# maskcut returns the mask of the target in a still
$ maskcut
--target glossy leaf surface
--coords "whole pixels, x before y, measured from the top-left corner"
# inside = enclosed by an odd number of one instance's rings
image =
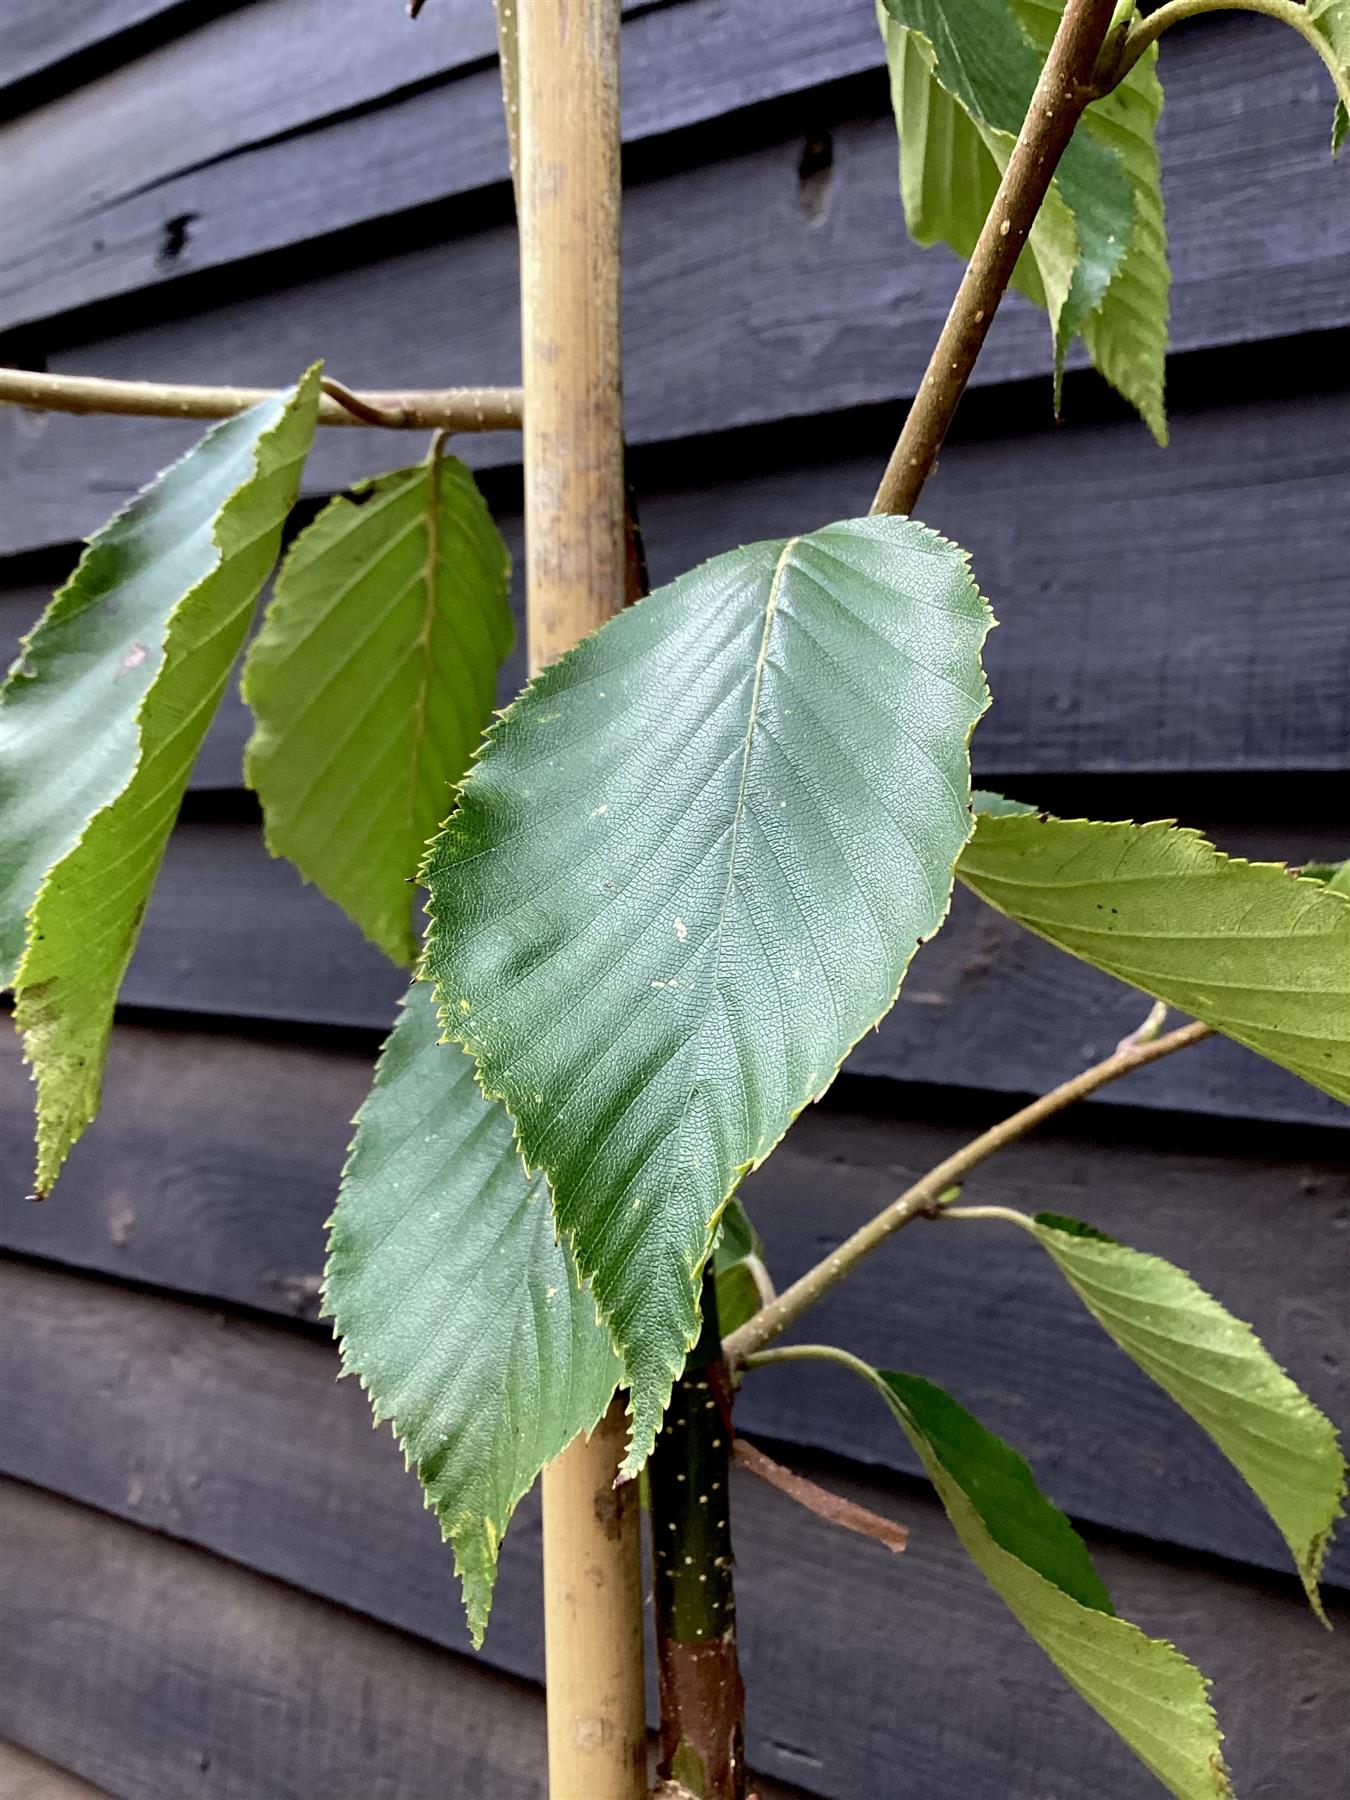
[[[474,1052],[486,1091],[506,1101],[528,1164],[549,1174],[557,1212],[628,1369],[634,1417],[631,1466],[645,1461],[672,1385],[698,1329],[698,1282],[723,1207],[745,1170],[765,1158],[802,1106],[825,1089],[850,1047],[891,1005],[918,943],[938,928],[949,906],[952,867],[969,833],[968,736],[987,699],[978,655],[990,618],[960,551],[912,521],[872,517],[719,556],[629,609],[538,677],[493,728],[425,868],[433,921],[424,966],[439,988],[445,1025]]]
[[[881,1391],[919,1456],[966,1551],[1021,1624],[1069,1682],[1178,1800],[1212,1800],[1231,1793],[1205,1678],[1174,1647],[1116,1616],[1083,1542],[1063,1514],[1041,1493],[1025,1460],[930,1381],[893,1371],[870,1371],[856,1363]]]
[[[480,1643],[487,1622],[501,1541],[514,1508],[547,1462],[603,1415],[619,1379],[619,1366],[566,1246],[556,1242],[546,1181],[524,1174],[507,1114],[479,1092],[471,1060],[457,1045],[441,1045],[430,987],[415,982],[382,1052],[372,1093],[361,1109],[330,1232],[324,1303],[340,1338],[345,1369],[360,1376],[378,1420],[389,1420],[454,1551],[472,1635]]]

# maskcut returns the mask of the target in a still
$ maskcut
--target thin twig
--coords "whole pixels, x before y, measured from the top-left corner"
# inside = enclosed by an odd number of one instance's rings
[[[1211,1035],[1212,1028],[1197,1021],[1150,1042],[1127,1046],[990,1128],[931,1170],[859,1230],[726,1339],[723,1346],[728,1363],[734,1368],[777,1336],[844,1278],[855,1265],[915,1218],[937,1215],[955,1193],[957,1185],[971,1170],[1049,1118],[1108,1083]]]
[[[274,389],[128,381],[0,368],[0,403],[56,412],[210,420],[230,417],[272,396]],[[324,426],[429,430],[446,427],[462,433],[520,429],[523,413],[522,391],[512,387],[366,392],[356,393],[330,378],[324,379],[317,421]]]
[[[872,513],[910,513],[932,468],[1057,166],[1084,109],[1096,95],[1091,80],[1112,19],[1116,0],[1068,0],[1015,146],[921,383],[872,505]]]
[[[519,208],[520,144],[520,111],[517,0],[494,0],[499,58],[499,71],[508,141],[509,163],[514,194]]]
[[[1309,17],[1307,7],[1296,0],[1170,0],[1165,4],[1132,26],[1124,40],[1116,63],[1108,71],[1109,86],[1119,85],[1149,47],[1174,25],[1210,13],[1224,11],[1252,12],[1280,21],[1298,33],[1318,54],[1330,73],[1339,100],[1350,109],[1350,74],[1337,59],[1334,47]]]
[[[875,1541],[894,1553],[904,1552],[909,1534],[906,1527],[850,1500],[832,1493],[798,1473],[785,1467],[742,1438],[737,1436],[732,1447],[733,1461],[825,1522]]]

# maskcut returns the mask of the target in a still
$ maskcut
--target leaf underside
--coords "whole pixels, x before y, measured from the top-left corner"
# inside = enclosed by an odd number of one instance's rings
[[[1160,443],[1167,441],[1164,390],[1170,283],[1156,132],[1163,99],[1152,46],[1116,91],[1089,107],[1067,151],[1014,272],[1014,286],[1050,314],[1055,349],[1056,403],[1064,358],[1074,337],[1080,335],[1095,366],[1140,413]],[[908,231],[919,244],[944,243],[968,260],[996,193],[1063,10],[1062,0],[978,0],[955,7],[941,0],[879,0],[900,144],[901,187]]]
[[[1214,1027],[1343,1101],[1350,1101],[1350,897],[1319,881],[1299,878],[1281,864],[1253,864],[1221,853],[1196,832],[1164,822],[1144,824],[1063,820],[1030,812],[991,814],[980,795],[978,826],[957,870],[962,880],[987,902],[1062,949]]]
[[[244,671],[243,692],[257,723],[246,754],[247,780],[261,798],[268,849],[285,857],[348,913],[377,947],[406,968],[416,959],[413,880],[428,841],[444,818],[494,705],[496,674],[515,637],[508,601],[509,556],[467,467],[444,456],[378,477],[333,500],[291,547]]]
[[[528,1166],[549,1174],[558,1223],[569,1236],[628,1372],[634,1420],[628,1467],[643,1463],[698,1323],[697,1288],[720,1213],[744,1172],[768,1154],[802,1106],[825,1089],[850,1047],[890,1007],[916,947],[946,916],[953,864],[969,833],[968,735],[988,700],[978,655],[990,618],[960,551],[912,521],[871,518],[736,551],[704,565],[625,612],[536,679],[493,728],[424,870],[433,918],[424,967],[437,984],[446,1028],[473,1050],[485,1091],[506,1101]]]
[[[1149,1638],[1133,1624],[1116,1616],[1084,1545],[1068,1521],[1039,1490],[1024,1459],[975,1420],[943,1390],[921,1378],[892,1371],[869,1372],[919,1456],[966,1551],[1020,1623],[1070,1683],[1178,1800],[1214,1800],[1232,1793],[1220,1749],[1221,1739],[1203,1675],[1167,1641]]]
[[[1323,1616],[1317,1586],[1320,1570],[1345,1493],[1346,1469],[1332,1424],[1276,1364],[1254,1333],[1173,1264],[1086,1232],[1075,1222],[1039,1215],[1034,1232],[1090,1313],[1126,1354],[1208,1433],[1264,1504],[1287,1542],[1313,1607]]]
[[[512,1512],[546,1463],[602,1417],[619,1379],[619,1365],[566,1247],[556,1241],[545,1179],[525,1176],[505,1110],[481,1096],[470,1060],[458,1046],[440,1044],[430,986],[414,982],[379,1061],[374,1088],[361,1110],[330,1231],[324,1302],[341,1342],[344,1368],[360,1377],[379,1420],[389,1420],[454,1551],[472,1636],[480,1644],[487,1623],[500,1544]]]
[[[314,430],[318,395],[317,367],[294,388],[214,427],[92,540],[77,569],[28,638],[4,692],[5,838],[19,846],[4,893],[6,957],[20,950],[15,1011],[38,1088],[38,1191],[46,1192],[97,1105],[114,1003],[192,765],[246,633],[257,594],[271,569]]]

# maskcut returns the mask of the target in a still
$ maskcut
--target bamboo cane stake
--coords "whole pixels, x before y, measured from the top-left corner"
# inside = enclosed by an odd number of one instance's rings
[[[527,399],[524,439],[527,613],[531,667],[538,670],[616,612],[624,598],[625,554],[620,335],[619,0],[518,0],[522,366]],[[627,1429],[618,1399],[590,1439],[576,1442],[543,1473],[544,1588],[550,1794],[553,1800],[642,1800],[646,1787],[646,1738],[637,1484],[614,1485]]]

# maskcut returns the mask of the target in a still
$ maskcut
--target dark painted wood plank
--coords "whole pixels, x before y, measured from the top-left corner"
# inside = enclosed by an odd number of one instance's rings
[[[320,1794],[438,1800],[451,1795],[497,1800],[544,1795],[544,1719],[536,1691],[239,1568],[39,1492],[5,1482],[0,1503],[10,1558],[3,1711],[7,1731],[126,1800],[305,1800]]]
[[[0,1106],[0,1245],[63,1264],[307,1320],[316,1317],[324,1236],[354,1115],[370,1079],[365,1055],[123,1026],[117,1033],[102,1117],[75,1152],[52,1203],[38,1208],[21,1198],[31,1131],[28,1094],[11,1041],[0,1052],[6,1099]],[[1057,1498],[1079,1517],[1281,1571],[1288,1556],[1266,1518],[1205,1439],[1098,1332],[1043,1257],[999,1231],[961,1238],[954,1227],[914,1227],[901,1248],[873,1259],[803,1329],[888,1364],[900,1361],[947,1384],[1030,1455]],[[1099,1115],[1006,1152],[970,1184],[972,1199],[1079,1216],[1184,1265],[1260,1331],[1274,1355],[1334,1418],[1350,1418],[1350,1341],[1344,1306],[1350,1178],[1328,1135],[1188,1130],[1184,1135],[1159,1120]],[[820,1108],[806,1114],[746,1191],[779,1283],[792,1280],[985,1120],[936,1122],[908,1096],[890,1123]],[[880,1433],[868,1393],[765,1372],[746,1387],[741,1405],[745,1429],[911,1473],[920,1471],[900,1433]],[[1332,1577],[1350,1586],[1350,1539],[1336,1550]]]
[[[985,654],[996,702],[974,738],[977,777],[994,784],[1004,773],[1216,770],[1345,769],[1350,762],[1350,628],[1337,523],[1350,489],[1350,394],[1331,393],[1260,400],[1177,414],[1171,448],[1163,454],[1127,420],[1001,435],[951,447],[924,497],[929,522],[971,550],[977,574],[1002,621]],[[640,506],[652,578],[662,581],[729,546],[851,515],[865,504],[885,448],[835,442],[843,434],[797,429],[775,447],[759,444],[754,465],[733,447],[659,459],[668,466],[637,469]],[[232,686],[193,779],[198,788],[238,788],[249,720]],[[49,591],[29,585],[0,596],[0,651],[7,659]],[[1036,510],[1036,531],[1028,531],[1029,495],[1072,494],[1073,505]],[[504,675],[503,700],[524,676],[519,656]],[[501,522],[514,551],[519,549],[519,521],[513,512]]]
[[[704,167],[679,169],[631,188],[626,206],[628,434],[637,445],[897,398],[913,391],[950,298],[956,266],[944,251],[920,252],[905,240],[896,190],[894,131],[885,117],[844,122],[833,134],[834,161],[825,187],[801,194],[799,134]],[[197,293],[203,312],[51,349],[50,366],[127,376],[285,382],[320,352],[346,381],[375,386],[508,379],[518,366],[514,227],[505,222],[456,240],[407,250],[405,234],[386,231],[356,264],[349,246],[339,271],[318,276],[312,258],[265,296],[221,300],[218,289]],[[1170,208],[1175,246],[1174,343],[1181,350],[1342,325],[1350,318],[1350,210],[1337,192],[1322,207],[1311,159],[1324,157],[1324,110],[1309,119],[1309,168],[1286,169],[1292,99],[1245,109],[1236,164],[1218,145],[1177,155]],[[5,408],[0,420],[6,479],[1,549],[12,551],[82,536],[192,438],[171,421],[38,418]],[[1045,372],[1049,349],[1044,319],[1014,298],[999,316],[976,383],[1001,383]],[[311,491],[325,491],[406,456],[408,445],[369,433],[322,433],[306,477]],[[518,440],[503,436],[473,442],[469,453],[480,462],[515,458]],[[1048,424],[1048,387],[1038,387],[1027,423]],[[1223,97],[1217,84],[1192,97],[1202,110]],[[455,319],[453,344],[447,347],[441,321]],[[1212,188],[1221,177],[1241,203]],[[1258,227],[1261,206],[1278,210]]]
[[[14,186],[0,313],[7,327],[487,186],[507,179],[506,150],[489,9],[483,0],[458,0],[410,28],[398,8],[373,18],[363,0],[267,0],[220,21],[14,126],[1,139]],[[624,35],[624,137],[630,143],[880,65],[879,42],[872,17],[809,0],[784,13],[757,0],[637,0]],[[190,217],[187,241],[166,257],[165,221]],[[73,205],[68,183],[80,179],[87,194],[91,158],[99,168],[91,205]],[[43,247],[44,235],[64,248],[55,263]],[[224,72],[233,100],[221,105]]]
[[[505,145],[495,73],[489,66],[445,86],[417,84],[417,47],[409,46],[411,91],[380,105],[339,112],[323,129],[291,123],[330,80],[323,64],[307,79],[312,50],[287,61],[286,36],[275,29],[251,50],[243,43],[251,8],[161,52],[188,62],[174,84],[155,80],[155,58],[113,76],[115,93],[84,93],[19,123],[8,155],[18,210],[11,209],[3,319],[15,325],[445,200],[505,180]],[[1297,42],[1265,21],[1241,20],[1178,36],[1162,49],[1170,102],[1161,128],[1179,283],[1173,297],[1181,343],[1198,327],[1206,343],[1237,341],[1344,318],[1333,265],[1347,250],[1343,180],[1326,159],[1326,80]],[[632,20],[625,38],[625,134],[630,143],[879,65],[879,42],[866,9],[839,9],[822,0],[784,12],[755,0],[663,7]],[[892,255],[900,231],[878,236],[878,220],[898,226],[893,131],[884,120],[885,204],[869,213],[868,262],[887,256],[868,311],[907,311],[913,277]],[[238,38],[248,72],[236,81],[245,117],[222,116],[216,84],[204,111],[189,73],[218,67],[203,51],[210,32]],[[814,184],[806,211],[825,237],[833,234],[843,170],[837,157],[833,186]],[[828,105],[809,95],[798,106],[799,131],[811,136],[832,121]],[[822,316],[807,306],[793,320],[819,334]],[[86,204],[91,160],[104,204]],[[246,116],[258,90],[266,94],[256,126]],[[672,228],[666,254],[680,257],[684,236]],[[886,104],[879,71],[868,87],[876,105]],[[1319,272],[1290,281],[1292,265],[1307,263]],[[1263,307],[1254,302],[1257,271],[1264,273]]]
[[[333,1384],[331,1355],[296,1336],[93,1284],[25,1269],[9,1288],[37,1287],[20,1320],[36,1390],[23,1385],[3,1453],[41,1485],[200,1546],[446,1646],[462,1644],[448,1558],[387,1435],[371,1433],[355,1384]],[[904,1559],[838,1535],[749,1480],[733,1485],[751,1762],[822,1796],[928,1800],[937,1793],[1069,1793],[1093,1800],[1149,1800],[1153,1784],[1047,1669],[970,1566],[918,1483],[900,1492],[835,1471],[830,1482],[851,1497],[904,1518],[914,1533]],[[1346,1748],[1344,1638],[1319,1632],[1291,1583],[1250,1582],[1215,1564],[1199,1569],[1114,1543],[1099,1546],[1099,1563],[1121,1609],[1155,1632],[1167,1631],[1213,1675],[1236,1773],[1248,1800],[1324,1791]],[[162,1547],[108,1522],[102,1532],[132,1546],[106,1583],[90,1554],[41,1556],[51,1501],[27,1498],[34,1529],[8,1537],[31,1598],[23,1614],[37,1669],[7,1701],[19,1705],[33,1683],[52,1680],[50,1627],[32,1640],[29,1611],[80,1618],[79,1596],[109,1593],[126,1636],[169,1664],[220,1658],[222,1697],[234,1696],[230,1645],[256,1639],[263,1671],[274,1632],[235,1633],[186,1579],[163,1586],[177,1623],[141,1602],[135,1563],[153,1564]],[[489,1632],[486,1661],[527,1676],[539,1673],[537,1510],[527,1503],[506,1542],[503,1604]],[[313,1681],[336,1754],[345,1753],[341,1714],[367,1719],[346,1677],[348,1624],[328,1616],[324,1632],[284,1634],[284,1652],[308,1676],[313,1653],[332,1657],[331,1673]],[[411,1733],[420,1707],[396,1716],[399,1736]],[[82,1709],[96,1717],[121,1710],[105,1702]],[[72,1306],[54,1298],[66,1285],[80,1291]],[[59,1759],[107,1780],[67,1751]],[[367,1674],[380,1662],[363,1647]]]
[[[353,924],[282,862],[269,859],[254,826],[183,824],[171,841],[121,997],[126,1005],[221,1017],[387,1030],[406,979],[367,944]],[[1147,1008],[1137,993],[1030,936],[958,888],[951,919],[916,959],[895,1010],[855,1049],[846,1066],[854,1073],[1003,1093],[1041,1092],[1110,1052]],[[1237,1117],[1346,1125],[1345,1107],[1227,1040],[1214,1040],[1133,1076],[1127,1099],[1140,1105]],[[1269,855],[1281,844],[1293,860],[1318,860],[1329,839],[1314,830],[1293,840],[1246,830],[1219,839],[1237,853]],[[1118,1103],[1125,1092],[1110,1086],[1092,1105]]]
[[[0,26],[0,91],[8,90],[55,66],[98,47],[111,59],[117,38],[168,12],[188,13],[192,9],[182,0],[82,0],[79,6],[52,5],[52,0],[5,0]]]

